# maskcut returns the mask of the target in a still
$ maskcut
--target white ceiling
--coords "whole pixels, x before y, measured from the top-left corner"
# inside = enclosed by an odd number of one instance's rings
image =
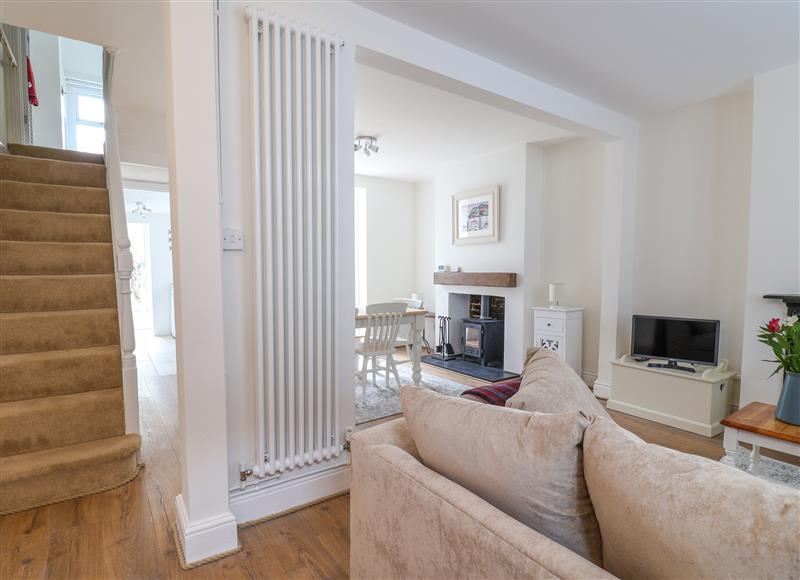
[[[119,0],[102,2],[79,0],[37,0],[2,0],[0,14],[2,21],[13,25],[25,27],[102,46],[110,46],[120,51],[115,62],[114,85],[114,101],[117,107],[164,113],[164,52],[163,31],[164,27],[163,6],[161,2],[138,0]]]
[[[358,4],[548,83],[630,116],[640,117],[712,98],[735,89],[757,74],[799,61],[799,2],[607,2],[459,1],[455,0],[403,1],[356,0]]]
[[[355,156],[355,172],[358,174],[416,182],[432,177],[435,171],[442,166],[474,157],[518,143],[535,142],[572,136],[570,132],[523,117],[447,92],[360,64],[356,68],[356,135],[370,135],[378,138],[379,153],[368,157],[358,151]]]

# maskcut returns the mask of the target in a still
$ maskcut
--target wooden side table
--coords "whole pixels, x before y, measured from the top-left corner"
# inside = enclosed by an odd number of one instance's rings
[[[740,443],[748,443],[752,445],[750,473],[758,474],[761,447],[800,457],[800,426],[791,425],[778,420],[774,416],[776,406],[757,402],[752,402],[720,422],[724,427],[723,444],[726,454],[722,462],[728,465],[735,466],[735,459]]]

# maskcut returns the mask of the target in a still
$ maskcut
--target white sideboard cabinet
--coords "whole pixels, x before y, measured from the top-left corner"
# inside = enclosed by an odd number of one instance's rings
[[[578,375],[582,376],[582,308],[554,306],[555,307],[534,307],[534,346],[548,349],[564,360]]]

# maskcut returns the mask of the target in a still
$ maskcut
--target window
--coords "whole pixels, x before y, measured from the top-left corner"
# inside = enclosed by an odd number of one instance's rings
[[[355,220],[355,288],[356,292],[355,301],[356,306],[361,310],[365,309],[367,299],[367,210],[366,189],[362,187],[356,187],[354,196]]]
[[[104,104],[101,84],[71,79],[66,79],[64,90],[64,109],[66,148],[79,151],[94,153],[103,153],[105,140],[104,119]]]

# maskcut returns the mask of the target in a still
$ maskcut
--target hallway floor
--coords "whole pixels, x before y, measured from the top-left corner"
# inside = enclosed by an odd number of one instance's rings
[[[343,496],[256,526],[241,529],[239,537],[244,549],[234,556],[188,571],[181,570],[169,526],[175,518],[174,499],[179,490],[177,382],[174,374],[159,374],[169,370],[169,354],[174,352],[174,340],[141,338],[138,351],[142,437],[142,459],[146,466],[140,476],[128,485],[104,493],[0,517],[0,578],[62,578],[79,579],[146,578],[346,578],[349,573],[349,496]],[[715,459],[722,455],[721,437],[707,438],[613,412],[615,420],[648,441]]]

